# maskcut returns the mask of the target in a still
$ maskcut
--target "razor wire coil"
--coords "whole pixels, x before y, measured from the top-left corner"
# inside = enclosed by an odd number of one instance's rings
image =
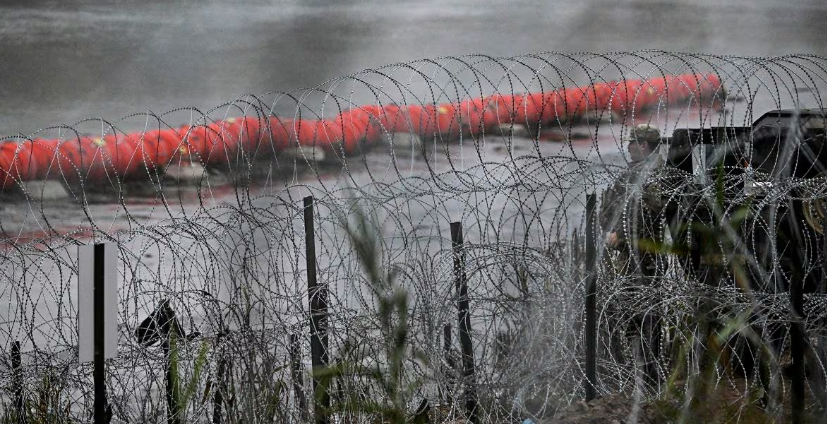
[[[3,235],[0,323],[6,365],[0,376],[8,387],[14,377],[8,355],[14,340],[23,342],[24,393],[32,414],[52,414],[65,422],[85,421],[92,408],[91,365],[77,362],[77,246],[94,241],[117,243],[119,254],[118,358],[107,362],[108,397],[116,420],[127,422],[165,421],[163,351],[136,342],[135,327],[164,299],[169,300],[186,333],[201,335],[178,346],[178,365],[190,397],[181,419],[198,423],[212,416],[211,399],[219,385],[225,392],[224,414],[240,418],[299,422],[303,416],[291,388],[289,335],[300,335],[305,394],[310,398],[308,306],[301,199],[313,195],[318,280],[328,291],[330,359],[353,372],[335,380],[330,392],[341,416],[366,414],[347,400],[389,402],[387,393],[367,371],[389,369],[392,344],[382,320],[403,318],[398,312],[388,315],[378,299],[404,288],[407,347],[400,384],[409,413],[423,397],[441,405],[463,397],[451,240],[448,223],[462,222],[478,392],[486,419],[494,421],[527,408],[537,415],[550,414],[582,396],[585,277],[584,194],[604,191],[629,169],[628,134],[634,125],[652,123],[667,137],[679,129],[748,126],[767,110],[819,108],[827,76],[825,58],[801,55],[766,58],[711,56],[657,51],[599,54],[550,53],[504,58],[481,56],[451,57],[392,65],[329,81],[313,89],[245,96],[207,111],[183,107],[163,113],[142,112],[116,121],[92,119],[3,140],[20,161],[21,146],[52,138],[59,145],[87,138],[93,143],[155,136],[153,131],[181,130],[181,140],[170,160],[150,169],[137,153],[124,162],[128,176],[110,164],[123,160],[96,156],[101,168],[69,167],[58,147],[38,178],[27,182],[21,169],[7,175],[0,224]],[[603,231],[598,236],[599,332],[598,393],[642,391],[655,397],[664,386],[639,381],[633,356],[634,333],[641,317],[657,316],[666,327],[686,329],[682,334],[663,330],[662,344],[688,342],[701,331],[691,323],[700,307],[740,329],[757,331],[784,356],[792,314],[787,287],[796,279],[821,273],[823,240],[793,205],[824,200],[823,175],[795,175],[796,165],[813,168],[808,152],[788,152],[748,173],[741,164],[756,157],[745,147],[745,138],[714,144],[705,160],[734,159],[696,174],[675,164],[649,169],[618,204],[599,207],[614,212],[612,227],[635,234],[641,186],[652,187],[676,210],[656,217],[658,227],[671,233],[669,218],[687,223],[689,234],[705,234],[739,216],[751,217],[719,231],[703,265],[692,267],[677,249],[658,255],[657,277],[616,269],[617,254],[606,249]],[[573,114],[578,105],[564,105],[562,114],[529,121],[527,93],[543,93],[541,110],[558,90],[684,74],[717,75],[724,90],[711,97],[691,96],[677,103],[664,96],[644,109],[633,106],[646,90],[621,94],[631,103]],[[412,106],[434,109],[418,118],[401,112],[398,128],[374,122],[378,143],[345,145],[346,121],[306,131],[307,122],[335,118],[348,111],[365,110],[375,104],[384,111]],[[259,142],[217,153],[224,161],[214,162],[189,150],[193,136],[222,138],[214,129],[239,122],[279,122],[257,130],[258,140],[275,140],[277,130],[292,135],[287,144]],[[802,319],[812,341],[823,336],[826,299],[821,288],[804,293]],[[801,274],[795,277],[775,237],[782,217],[801,235]],[[507,117],[494,127],[456,110],[440,125],[439,105],[470,105],[477,100],[498,117]],[[345,229],[351,226],[374,238],[369,258],[359,257]],[[43,179],[58,183],[69,194],[65,200],[50,200]],[[665,353],[655,364],[662,377],[669,373],[674,359]],[[453,324],[454,340],[446,354],[442,337],[444,324]],[[744,191],[750,181],[768,182],[760,197]],[[375,282],[365,270],[368,262],[380,271]],[[357,210],[366,212],[366,223],[353,222]],[[743,273],[749,277],[748,291],[738,285]],[[462,414],[460,403],[454,402],[450,414]],[[822,361],[816,372],[827,377]],[[8,394],[3,409],[13,408]]]

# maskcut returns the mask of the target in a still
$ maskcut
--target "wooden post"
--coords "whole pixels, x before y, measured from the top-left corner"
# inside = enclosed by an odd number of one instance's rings
[[[462,362],[463,379],[465,388],[465,404],[468,422],[475,424],[480,423],[477,413],[477,403],[475,385],[475,368],[471,333],[467,279],[465,271],[465,259],[463,245],[463,236],[460,222],[450,223],[454,262],[454,275],[456,288],[458,296],[459,334]]]
[[[586,376],[585,387],[586,401],[593,400],[596,396],[596,351],[597,343],[596,320],[596,249],[595,230],[596,195],[592,193],[587,195],[586,208],[586,235],[585,239],[586,245],[586,269],[587,275],[586,282],[585,305],[585,368]]]
[[[326,387],[322,385],[316,373],[328,366],[327,305],[327,287],[317,285],[313,205],[314,197],[308,196],[303,199],[304,205],[304,217],[306,248],[306,259],[310,313],[310,325],[311,357],[314,374],[313,383],[315,402],[314,410],[315,422],[319,424],[327,424],[329,420],[327,413],[330,407],[330,396]]]

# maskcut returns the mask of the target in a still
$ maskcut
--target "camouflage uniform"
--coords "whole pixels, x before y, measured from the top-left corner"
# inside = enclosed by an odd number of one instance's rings
[[[599,218],[602,229],[609,234],[610,241],[606,257],[616,276],[625,276],[631,289],[656,285],[658,276],[665,272],[665,261],[649,247],[641,245],[647,241],[662,242],[661,221],[665,207],[665,198],[662,194],[660,184],[653,177],[664,163],[649,143],[659,141],[660,135],[657,128],[644,124],[633,128],[629,147],[633,157],[628,170],[617,179],[603,194]],[[626,338],[635,341],[633,345],[642,354],[643,370],[653,384],[657,379],[656,363],[659,356],[660,332],[660,317],[650,312],[644,315],[632,316],[630,325],[626,329]],[[620,356],[620,340],[613,340],[615,354]],[[617,302],[634,302],[634,297],[620,296]]]
[[[665,205],[665,199],[661,192],[661,187],[652,177],[663,164],[663,160],[653,153],[641,158],[633,158],[628,170],[617,179],[611,187],[604,192],[601,204],[600,223],[603,230],[616,235],[617,241],[608,247],[615,252],[615,271],[622,275],[637,275],[643,277],[653,277],[657,274],[658,256],[639,244],[641,240],[658,242],[662,240],[662,233],[660,223]],[[643,143],[659,140],[660,136],[657,128],[644,124],[633,129],[630,142],[638,141]]]

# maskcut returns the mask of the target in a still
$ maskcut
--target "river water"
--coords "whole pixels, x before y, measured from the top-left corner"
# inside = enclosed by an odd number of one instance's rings
[[[257,94],[315,86],[327,80],[393,63],[440,56],[476,54],[504,56],[545,51],[602,52],[656,49],[717,54],[771,56],[798,53],[826,54],[823,34],[827,5],[817,0],[782,1],[776,0],[721,2],[710,0],[674,2],[652,0],[524,1],[502,2],[494,0],[424,1],[212,0],[202,1],[68,0],[6,1],[0,9],[0,134],[29,134],[41,128],[97,116],[112,119],[147,110],[161,113],[174,108],[192,106],[204,111],[248,93]]]
[[[0,134],[53,136],[60,131],[42,129],[66,123],[82,133],[102,132],[100,117],[117,122],[119,130],[129,132],[147,129],[147,111],[159,114],[178,108],[188,108],[168,115],[172,126],[190,122],[194,109],[212,115],[233,114],[224,104],[253,94],[267,101],[278,114],[293,114],[296,105],[272,93],[318,86],[326,81],[394,63],[434,57],[476,54],[496,57],[544,51],[603,52],[655,49],[728,55],[772,56],[796,53],[827,54],[827,43],[823,42],[827,5],[819,1],[702,1],[686,2],[589,0],[568,2],[471,0],[406,2],[402,1],[145,1],[123,0],[105,2],[76,0],[5,2],[0,11]],[[320,168],[318,176],[307,172],[277,177],[252,192],[256,206],[265,209],[272,193],[290,201],[270,208],[284,214],[270,219],[301,242],[300,197],[357,186],[381,199],[400,176],[444,175],[445,184],[465,185],[458,193],[426,191],[410,198],[382,203],[381,217],[398,252],[413,240],[443,240],[417,249],[420,254],[443,252],[437,268],[450,288],[450,267],[445,255],[448,222],[459,220],[469,229],[465,239],[475,243],[525,242],[541,247],[579,226],[583,192],[594,183],[574,180],[548,198],[504,188],[524,177],[539,178],[537,184],[586,169],[569,160],[568,169],[542,174],[542,167],[529,158],[560,156],[595,163],[624,163],[617,143],[625,126],[602,124],[600,136],[589,132],[595,125],[573,128],[581,137],[570,144],[491,136],[483,145],[468,140],[445,147],[431,144],[428,164],[412,149],[399,149],[393,158],[386,148],[351,163],[350,168]],[[148,232],[129,240],[124,251],[135,268],[124,267],[121,297],[130,299],[121,312],[121,321],[134,326],[160,295],[152,290],[208,290],[224,302],[235,301],[240,244],[251,248],[264,275],[275,276],[287,269],[294,275],[282,275],[277,287],[291,287],[293,301],[303,297],[303,253],[293,240],[263,256],[270,236],[248,228],[201,239],[178,236],[159,244]],[[0,218],[7,231],[27,233],[46,227],[89,229],[89,215],[103,231],[127,230],[143,224],[171,224],[178,217],[209,209],[213,215],[238,205],[238,192],[217,187],[201,200],[192,191],[166,196],[167,203],[152,194],[80,206],[65,202],[3,204]],[[69,269],[54,263],[72,264],[73,249],[65,248],[54,259],[11,255],[5,264],[7,282],[0,310],[8,340],[33,334],[23,347],[72,346],[71,321],[54,324],[77,312],[72,300],[62,296],[73,291]],[[408,67],[385,68],[398,80],[411,82],[413,93],[435,85],[446,89],[452,80],[425,62],[416,63],[430,70],[436,81],[424,82]],[[319,232],[328,245],[320,247],[322,268],[335,266],[345,245],[329,218]],[[333,89],[353,104],[373,103],[377,97],[366,85],[349,80]],[[698,122],[698,113],[657,115],[670,128]],[[343,307],[357,308],[365,301],[346,284],[339,286]],[[483,196],[463,176],[479,181],[500,181],[500,190]],[[471,85],[475,76],[452,59],[440,60],[456,68],[458,81]],[[211,244],[225,265],[210,266],[209,255],[195,248]],[[500,75],[483,56],[463,60],[477,63],[485,75]],[[259,306],[281,311],[301,307],[287,300]],[[316,94],[305,101],[315,109],[332,104]],[[759,112],[774,106],[770,95],[752,105]],[[572,70],[572,84],[587,84],[582,68]],[[536,90],[536,82],[516,86],[515,92]],[[509,87],[502,80],[480,93]],[[29,263],[41,263],[35,272],[24,266]],[[524,157],[511,166],[509,157]],[[533,73],[531,67],[512,75]],[[604,78],[620,77],[608,70]],[[492,171],[481,163],[497,164]],[[479,288],[480,296],[493,288]],[[272,286],[259,289],[271,294]]]

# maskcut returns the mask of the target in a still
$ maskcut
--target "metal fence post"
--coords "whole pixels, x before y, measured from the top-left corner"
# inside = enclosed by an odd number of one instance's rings
[[[223,393],[225,387],[224,383],[225,361],[222,349],[219,352],[215,382],[215,389],[213,399],[213,424],[221,424],[222,420],[222,415]]]
[[[107,403],[105,383],[104,318],[105,298],[104,294],[105,276],[105,244],[99,243],[94,245],[93,274],[93,316],[94,370],[93,374],[94,388],[94,424],[106,424],[110,422],[111,416],[111,410]]]
[[[595,230],[596,194],[590,192],[587,196],[586,207],[586,229],[585,244],[586,252],[585,256],[586,266],[585,321],[585,367],[586,377],[585,386],[586,402],[596,398],[596,351],[597,343],[596,320],[596,251]]]
[[[17,420],[18,424],[25,424],[27,420],[23,395],[22,361],[19,341],[14,341],[12,345],[11,357],[12,363],[13,378],[14,396],[15,406],[17,413]]]
[[[304,207],[304,218],[306,249],[306,258],[309,302],[310,308],[310,325],[311,357],[314,374],[313,385],[315,400],[314,410],[315,422],[319,424],[327,424],[329,420],[327,414],[330,407],[330,396],[326,386],[322,385],[320,379],[315,375],[318,371],[328,366],[327,305],[328,294],[327,287],[317,283],[313,208],[314,200],[312,196],[308,196],[303,199]]]
[[[461,222],[450,223],[453,252],[455,284],[458,296],[459,334],[462,362],[463,379],[465,388],[465,404],[468,421],[474,424],[480,423],[477,413],[477,405],[475,381],[475,368],[471,333],[467,279],[465,268],[465,260]]]

